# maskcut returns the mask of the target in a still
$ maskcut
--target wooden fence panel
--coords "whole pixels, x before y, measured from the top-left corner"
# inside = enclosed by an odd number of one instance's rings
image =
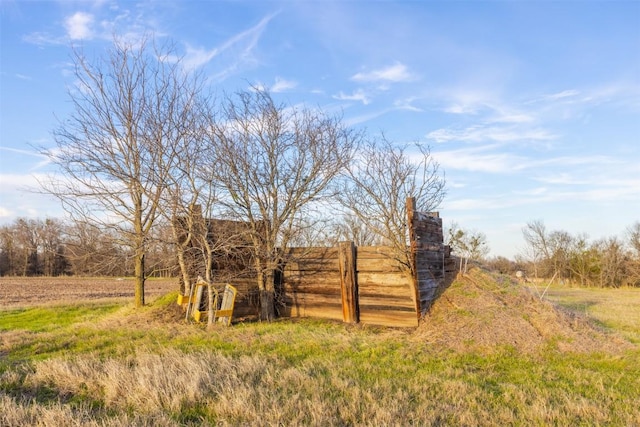
[[[339,257],[338,248],[294,248],[289,251],[288,256],[291,260],[283,268],[282,298],[284,315],[294,317],[314,317],[343,320],[343,311]]]
[[[366,324],[400,327],[414,327],[418,325],[418,317],[416,311],[414,286],[412,277],[402,270],[399,262],[394,259],[394,254],[391,248],[385,247],[357,247],[357,275],[359,299],[360,321]]]
[[[283,271],[282,300],[285,306],[282,314],[293,317],[316,317],[379,325],[402,327],[417,326],[418,319],[415,307],[415,299],[412,278],[408,276],[394,256],[392,249],[388,247],[355,247],[350,242],[341,244],[338,248],[315,248],[293,249],[288,254],[294,258],[293,262],[288,262]]]

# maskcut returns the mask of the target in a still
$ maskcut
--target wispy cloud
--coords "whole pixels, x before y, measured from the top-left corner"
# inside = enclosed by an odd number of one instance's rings
[[[570,90],[564,90],[560,92],[544,96],[546,97],[544,98],[551,100],[555,100],[572,97],[575,97],[581,93],[577,90],[572,90],[574,89]]]
[[[622,186],[600,186],[596,187],[588,186],[578,188],[548,187],[534,188],[527,191],[519,191],[498,195],[483,194],[482,198],[462,198],[450,200],[444,203],[444,207],[448,210],[465,211],[474,211],[507,209],[522,206],[533,206],[561,202],[579,202],[583,201],[603,203],[608,202],[619,202],[623,200],[636,200],[638,180],[634,182],[629,182]]]
[[[62,28],[58,28],[34,32],[26,35],[22,38],[29,43],[40,45],[54,45],[67,44],[71,41],[77,41],[98,39],[103,40],[112,40],[115,33],[123,40],[129,40],[136,41],[142,38],[142,34],[149,31],[159,36],[163,33],[152,27],[152,23],[147,16],[131,13],[128,9],[110,8],[108,12],[99,10],[106,2],[96,1],[91,4],[87,2],[82,5],[92,7],[93,12],[77,11],[65,17],[62,22]],[[118,13],[113,15],[114,10]]]
[[[0,151],[5,151],[19,154],[31,157],[36,157],[42,160],[30,168],[31,171],[41,169],[41,168],[51,163],[48,157],[38,152],[20,149],[9,147],[4,147],[0,146]],[[52,149],[53,152],[56,149]]]
[[[276,14],[270,14],[261,19],[258,24],[229,38],[219,45],[210,49],[198,47],[187,46],[186,53],[183,64],[186,68],[191,69],[202,67],[223,54],[228,53],[230,57],[224,69],[214,75],[218,79],[223,79],[235,71],[243,64],[249,64],[255,62],[253,52],[264,30]]]
[[[533,128],[508,125],[504,126],[480,124],[461,129],[439,129],[429,132],[426,137],[435,142],[440,143],[452,141],[463,142],[487,142],[494,141],[503,143],[513,141],[550,141],[556,139],[558,136],[545,129],[533,127]]]
[[[368,105],[371,101],[370,97],[363,89],[359,89],[350,94],[346,94],[341,91],[337,94],[332,96],[335,99],[349,101],[357,101],[361,102],[365,105]]]
[[[479,149],[463,149],[432,152],[433,156],[445,170],[461,170],[473,172],[480,172],[496,174],[510,173],[521,169],[526,166],[527,160],[525,157],[503,152],[491,152],[487,149],[494,147],[490,146]]]
[[[591,169],[598,170],[604,168],[611,169],[611,174],[615,170],[624,171],[625,165],[615,159],[601,155],[573,156],[562,156],[539,158],[532,157],[524,153],[515,154],[505,151],[505,145],[498,143],[480,145],[451,150],[433,150],[433,156],[444,168],[474,172],[499,173],[510,173],[527,170],[535,170],[536,174],[530,178],[547,184],[568,183],[572,180],[574,184],[581,182],[576,178],[577,170],[592,177],[589,183],[594,184],[609,180],[594,173]],[[572,170],[572,178],[567,174],[565,170]],[[563,170],[559,173],[555,170]]]
[[[405,82],[413,80],[414,76],[409,71],[405,65],[400,63],[395,64],[384,68],[367,72],[359,72],[351,77],[351,81],[362,82]]]
[[[62,217],[63,213],[60,204],[53,196],[42,194],[40,183],[47,178],[47,175],[38,173],[24,174],[14,174],[0,173],[0,194],[4,206],[0,206],[0,224],[11,220],[18,217],[32,217],[36,218],[51,217]]]
[[[56,36],[51,34],[47,32],[33,32],[24,36],[23,40],[29,43],[40,46],[65,44],[67,41],[66,37],[62,36]]]
[[[422,112],[425,111],[421,108],[417,107],[416,106],[412,104],[418,99],[415,97],[410,97],[408,98],[404,98],[395,100],[393,105],[397,109],[418,112]]]
[[[296,87],[298,83],[292,80],[287,80],[276,76],[275,81],[272,85],[262,83],[252,84],[249,90],[264,90],[268,91],[272,93],[280,93]]]

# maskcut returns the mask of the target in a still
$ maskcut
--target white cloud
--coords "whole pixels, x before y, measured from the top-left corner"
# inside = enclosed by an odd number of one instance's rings
[[[544,183],[556,185],[587,185],[591,182],[588,180],[578,178],[570,174],[565,172],[559,173],[547,173],[543,175],[533,178],[537,181]]]
[[[39,187],[39,181],[47,176],[43,174],[39,174],[33,173],[31,174],[0,174],[0,192],[7,193],[16,189],[37,188]]]
[[[275,82],[270,88],[271,92],[276,93],[282,92],[291,89],[295,88],[297,86],[297,82],[291,80],[287,80],[282,78],[276,77]]]
[[[497,123],[527,123],[532,122],[535,120],[533,116],[529,114],[525,113],[511,112],[504,112],[494,117],[489,119],[490,122]]]
[[[67,43],[67,40],[63,37],[58,36],[54,36],[46,32],[34,32],[24,36],[23,38],[26,42],[40,46],[51,45],[58,45]]]
[[[0,199],[3,206],[0,207],[0,224],[7,223],[19,217],[39,218],[50,217],[63,217],[64,213],[59,201],[52,196],[41,193],[40,182],[48,177],[43,174],[0,174]]]
[[[14,216],[13,212],[8,209],[5,208],[0,206],[0,218],[9,218]]]
[[[65,20],[65,28],[66,28],[68,37],[72,40],[76,40],[89,39],[93,38],[94,33],[91,27],[94,21],[94,16],[91,14],[83,12],[77,12]]]
[[[30,168],[31,171],[39,169],[51,163],[48,157],[36,151],[33,151],[8,147],[4,147],[0,146],[0,151],[6,151],[15,153],[20,154],[25,156],[34,157],[41,159],[42,160]],[[46,141],[33,141],[36,142],[47,142]],[[53,152],[55,149],[52,149]]]
[[[337,95],[333,95],[333,99],[352,101],[361,101],[364,105],[368,105],[371,101],[370,97],[361,89],[358,90],[349,95],[344,93],[341,90]]]
[[[538,187],[526,190],[514,191],[514,194],[526,196],[539,196],[544,194],[548,192],[548,188],[546,187]]]
[[[392,82],[404,82],[413,80],[413,77],[404,64],[396,63],[396,64],[382,69],[358,73],[351,77],[351,80],[359,82],[379,82],[383,81]]]

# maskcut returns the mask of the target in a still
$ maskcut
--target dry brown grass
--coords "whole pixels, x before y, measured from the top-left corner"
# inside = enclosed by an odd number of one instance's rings
[[[496,277],[479,269],[474,269],[469,274],[459,277],[434,305],[418,331],[418,337],[436,345],[459,351],[491,351],[504,346],[510,346],[522,353],[532,354],[549,345],[557,346],[560,351],[589,353],[599,351],[618,354],[634,347],[617,333],[606,331],[582,313],[568,310],[546,300],[542,300],[529,289],[506,277]]]
[[[640,387],[640,354],[632,343],[597,326],[582,314],[574,315],[534,296],[516,283],[477,270],[454,283],[434,306],[430,315],[417,330],[400,330],[303,320],[238,325],[206,331],[201,327],[182,323],[182,311],[173,303],[134,311],[128,306],[95,320],[75,323],[65,328],[35,333],[15,329],[1,333],[0,348],[0,426],[38,426],[313,425],[454,425],[477,426],[510,425],[640,425],[637,391]],[[37,349],[39,356],[31,359],[24,349]],[[18,353],[29,362],[15,362]],[[61,344],[51,348],[40,341]]]
[[[452,363],[432,372],[417,366],[410,375],[400,372],[402,383],[381,376],[378,380],[365,380],[349,374],[358,364],[341,366],[334,361],[325,362],[315,361],[292,365],[279,358],[262,355],[231,357],[208,351],[189,353],[169,349],[161,353],[140,352],[123,359],[88,357],[49,360],[37,363],[34,370],[27,375],[24,385],[34,390],[49,387],[56,390],[58,397],[49,402],[0,396],[0,424],[4,426],[139,425],[301,425],[405,425],[410,422],[425,425],[567,425],[582,420],[592,425],[607,424],[612,418],[609,386],[602,383],[598,399],[587,398],[571,390],[558,390],[552,387],[534,387],[505,381],[498,394],[483,383],[482,377],[496,375],[490,369],[469,377],[463,365]],[[629,426],[640,420],[640,413],[625,406],[629,412],[617,415],[617,420]],[[192,418],[185,417],[191,407],[196,409]],[[364,364],[365,369],[374,369],[375,364]],[[98,407],[90,405],[93,400],[101,403]]]

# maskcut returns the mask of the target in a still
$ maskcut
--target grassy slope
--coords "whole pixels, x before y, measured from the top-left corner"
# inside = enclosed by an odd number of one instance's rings
[[[60,308],[68,315],[50,323],[57,327],[43,326],[41,309],[0,313],[0,425],[115,425],[256,424],[315,424],[538,425],[632,425],[640,423],[637,391],[640,387],[640,349],[614,334],[595,328],[581,315],[565,314],[508,281],[478,271],[454,283],[434,306],[430,316],[418,330],[392,330],[310,320],[236,325],[207,332],[199,326],[183,324],[172,294],[137,313],[128,307],[101,306]],[[622,332],[632,340],[640,331],[640,324],[631,322],[623,324]],[[638,300],[626,297],[610,304],[621,307]],[[594,310],[588,314],[597,318],[601,311],[613,318],[608,309]],[[601,317],[601,323],[615,328],[618,324]]]

